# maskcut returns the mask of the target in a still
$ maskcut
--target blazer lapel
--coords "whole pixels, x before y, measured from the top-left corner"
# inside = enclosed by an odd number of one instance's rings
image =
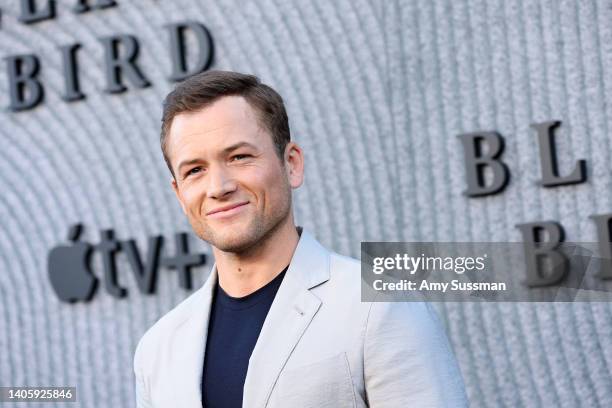
[[[172,346],[173,352],[173,359],[168,362],[170,366],[169,372],[174,386],[173,391],[175,402],[174,406],[189,408],[201,408],[201,382],[207,333],[212,299],[217,279],[216,263],[214,264],[210,274],[203,286],[197,293],[193,302],[190,306],[189,316],[177,330],[174,337]]]
[[[269,311],[249,361],[249,365],[245,382],[243,400],[243,408],[266,407],[273,388],[282,369],[304,332],[321,306],[321,300],[309,291],[310,289],[328,280],[329,276],[329,253],[307,231],[302,231],[299,242],[289,267]]]

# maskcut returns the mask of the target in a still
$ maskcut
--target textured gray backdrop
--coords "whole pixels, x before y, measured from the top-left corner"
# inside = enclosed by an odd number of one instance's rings
[[[190,293],[178,288],[176,273],[162,269],[156,296],[140,295],[123,254],[118,257],[119,280],[131,293],[120,301],[100,289],[90,303],[69,305],[58,302],[47,279],[46,256],[51,247],[63,243],[71,223],[84,222],[84,239],[95,244],[101,228],[114,228],[119,239],[135,238],[142,248],[148,236],[161,233],[170,243],[174,232],[191,230],[174,198],[158,144],[160,102],[170,88],[168,37],[163,24],[192,19],[207,25],[216,40],[215,67],[255,73],[282,93],[288,107],[293,137],[306,149],[306,184],[294,195],[297,220],[337,252],[358,257],[361,240],[520,241],[516,223],[552,219],[563,223],[570,241],[595,241],[597,232],[588,215],[612,212],[612,179],[608,160],[612,147],[612,3],[608,1],[415,1],[290,1],[118,0],[120,7],[77,16],[69,10],[74,1],[59,1],[57,19],[29,26],[17,23],[18,0],[1,0],[0,57],[33,52],[41,57],[46,103],[29,112],[8,113],[8,84],[3,61],[0,82],[0,158],[0,385],[76,385],[82,407],[133,407],[132,356],[136,343],[147,327]],[[609,304],[460,304],[440,306],[474,407],[612,407],[612,309]],[[482,129],[499,131],[507,140],[505,156],[513,179],[505,192],[488,198],[466,199],[462,151],[456,134]],[[141,40],[140,66],[154,86],[117,95],[102,94],[104,82],[100,36],[130,32]],[[562,169],[568,171],[578,157],[588,159],[588,183],[546,190],[538,187],[539,162],[535,135],[528,124],[552,119],[563,120],[558,139]],[[61,100],[63,81],[57,46],[78,42],[84,44],[79,56],[82,87],[88,99],[70,104]],[[195,285],[202,284],[210,264],[195,273]],[[101,261],[96,254],[93,270],[101,276]],[[191,247],[208,252],[193,236]]]

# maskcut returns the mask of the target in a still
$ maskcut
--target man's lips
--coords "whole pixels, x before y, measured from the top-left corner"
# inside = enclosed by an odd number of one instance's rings
[[[221,213],[229,211],[235,208],[241,207],[249,203],[247,202],[249,201],[245,202],[237,203],[217,208],[207,213],[206,215],[209,216],[214,214],[221,215]]]

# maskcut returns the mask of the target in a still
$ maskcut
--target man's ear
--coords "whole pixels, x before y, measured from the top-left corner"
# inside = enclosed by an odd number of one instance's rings
[[[171,182],[172,188],[178,200],[183,212],[186,214],[186,210],[182,200],[181,193],[180,193],[178,185],[175,178],[173,177],[171,180]]]
[[[285,167],[290,185],[294,190],[302,185],[304,176],[304,157],[302,149],[294,142],[289,142],[285,150]]]

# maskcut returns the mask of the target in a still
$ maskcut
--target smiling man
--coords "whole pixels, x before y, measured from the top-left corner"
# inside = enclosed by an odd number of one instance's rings
[[[134,359],[138,407],[203,407],[461,407],[467,405],[461,376],[441,325],[431,307],[425,303],[360,302],[360,262],[325,249],[310,233],[295,225],[292,208],[292,190],[302,185],[304,174],[304,153],[290,138],[288,119],[281,96],[254,76],[222,71],[210,71],[192,77],[179,84],[165,99],[161,135],[162,152],[172,175],[171,186],[195,233],[212,247],[215,263],[205,284],[151,327],[139,342]]]

